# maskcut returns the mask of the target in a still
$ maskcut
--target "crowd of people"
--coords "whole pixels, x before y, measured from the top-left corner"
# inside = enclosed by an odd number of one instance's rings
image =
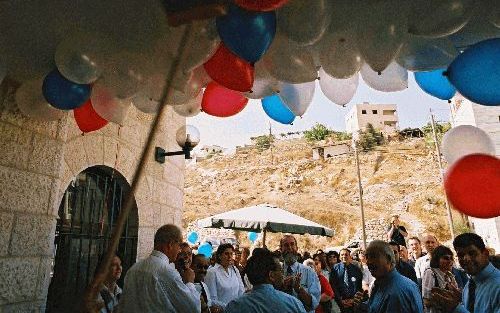
[[[366,248],[353,251],[344,248],[339,251],[317,251],[312,256],[306,252],[300,254],[296,238],[290,234],[281,237],[279,249],[272,251],[265,248],[241,249],[230,244],[221,244],[210,259],[201,254],[193,254],[192,247],[183,241],[181,231],[176,225],[165,225],[157,230],[151,255],[133,265],[125,275],[123,291],[116,284],[121,274],[120,258],[114,257],[111,270],[99,296],[99,300],[105,303],[101,313],[121,312],[126,313],[144,312],[277,313],[313,313],[401,312],[416,313],[465,312],[500,313],[500,273],[481,237],[473,233],[463,233],[453,240],[453,250],[439,242],[433,234],[409,238],[406,229],[399,225],[398,217],[394,217],[388,229],[387,241],[373,240]]]

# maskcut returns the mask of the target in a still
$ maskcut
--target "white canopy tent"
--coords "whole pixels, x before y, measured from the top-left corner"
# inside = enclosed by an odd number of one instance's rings
[[[266,232],[276,232],[299,234],[310,234],[330,237],[334,235],[334,231],[327,227],[311,221],[289,212],[284,209],[268,204],[259,204],[259,205],[241,208],[219,214],[202,219],[197,221],[198,227],[211,228],[223,228],[248,231],[263,232],[263,244],[265,245]]]

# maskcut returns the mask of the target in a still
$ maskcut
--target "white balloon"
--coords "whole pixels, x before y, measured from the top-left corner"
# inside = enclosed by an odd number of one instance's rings
[[[201,112],[201,104],[203,96],[203,93],[200,93],[197,97],[190,100],[186,103],[182,105],[178,105],[173,107],[174,111],[178,114],[185,117],[191,117],[195,116]]]
[[[263,59],[264,66],[273,77],[278,80],[294,84],[309,82],[314,81],[317,77],[317,69],[311,51],[299,46],[294,42],[282,35],[278,34],[277,33],[269,49],[264,56]]]
[[[101,84],[105,86],[117,97],[121,99],[126,99],[131,97],[137,93],[147,78],[145,75],[145,71],[139,55],[123,52],[114,56],[112,60],[107,63],[103,71]]]
[[[65,112],[55,108],[47,103],[42,93],[43,78],[36,79],[24,82],[17,90],[15,96],[16,103],[21,113],[27,116],[38,120],[49,121],[53,121],[61,119],[64,116]]]
[[[333,77],[342,79],[350,77],[359,71],[363,63],[361,55],[357,46],[355,32],[348,30],[344,31],[335,31],[324,36],[319,44],[320,54],[319,52],[320,62],[322,67],[326,73]]]
[[[131,101],[124,99],[119,99],[113,91],[105,86],[97,82],[92,89],[91,98],[91,102],[93,107],[97,114],[106,120],[120,125],[123,125],[128,113],[128,111],[131,105]]]
[[[450,165],[466,155],[473,154],[482,154],[495,155],[495,147],[489,135],[481,129],[477,127],[469,125],[460,125],[449,130],[443,137],[442,143],[441,145],[442,153],[445,159]]]
[[[475,4],[475,0],[413,0],[410,5],[408,32],[414,35],[436,38],[446,36],[455,33],[465,26],[471,16]]]
[[[453,34],[448,37],[458,49],[465,49],[474,44],[488,39],[500,37],[500,29],[484,18],[489,14],[487,7],[483,6],[479,6],[474,10],[471,18],[467,24],[461,29],[457,32]]]
[[[157,113],[159,109],[159,100],[156,100],[147,95],[143,90],[140,90],[132,99],[132,103],[136,108],[142,112],[149,114]]]
[[[498,4],[498,0],[481,0],[481,2],[487,13],[487,18],[490,23],[499,28],[500,28],[500,5]]]
[[[365,19],[363,23],[358,25],[357,41],[357,45],[364,60],[372,69],[378,72],[382,71],[394,60],[405,40],[407,33],[407,18],[405,12],[405,7],[397,0],[389,0],[385,1],[376,1],[367,3],[359,13]]]
[[[260,61],[255,64],[254,81],[252,88],[252,92],[245,92],[244,96],[251,99],[261,99],[265,97],[273,94],[279,90],[279,82],[273,77],[269,73],[265,67],[264,62]]]
[[[65,38],[58,46],[55,55],[55,63],[60,73],[69,80],[81,84],[88,84],[94,82],[100,75],[105,64],[104,56],[109,47],[107,39],[96,34],[80,33],[74,33]]]
[[[432,39],[410,35],[407,42],[402,47],[396,59],[398,64],[411,71],[430,71],[438,69],[447,68],[449,64],[453,61],[458,54],[458,51],[453,44],[448,38],[442,38]]]
[[[296,116],[301,116],[305,113],[313,99],[315,88],[315,81],[311,82],[296,84],[281,83],[279,95],[282,100],[285,104],[292,112]]]
[[[292,0],[277,10],[277,28],[292,40],[302,45],[311,45],[318,41],[323,35],[329,26],[331,19],[331,9],[330,0]]]
[[[220,43],[220,39],[218,35],[215,23],[215,19],[210,19],[203,21],[197,21],[193,22],[191,31],[183,57],[181,67],[184,72],[188,72],[199,66],[206,62],[216,51]]]
[[[392,92],[405,90],[408,86],[408,71],[404,68],[399,65],[395,62],[393,62],[380,74],[374,71],[367,65],[363,65],[360,72],[363,79],[367,85],[376,90],[386,92]]]
[[[319,83],[322,91],[328,99],[336,104],[344,106],[350,102],[354,96],[358,87],[359,81],[359,72],[350,77],[346,79],[340,79],[332,77],[326,73],[322,68],[319,72],[320,78]]]

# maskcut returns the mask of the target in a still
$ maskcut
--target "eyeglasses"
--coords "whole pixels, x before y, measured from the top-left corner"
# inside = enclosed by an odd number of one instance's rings
[[[196,267],[199,269],[203,269],[207,270],[209,267],[209,265],[197,265]]]

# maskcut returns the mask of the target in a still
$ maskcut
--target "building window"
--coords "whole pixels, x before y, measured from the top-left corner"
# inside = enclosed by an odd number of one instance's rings
[[[498,117],[500,123],[500,114]]]
[[[367,111],[366,110],[362,110],[362,114],[367,114]]]
[[[377,114],[377,110],[372,110],[373,115],[374,114]]]

